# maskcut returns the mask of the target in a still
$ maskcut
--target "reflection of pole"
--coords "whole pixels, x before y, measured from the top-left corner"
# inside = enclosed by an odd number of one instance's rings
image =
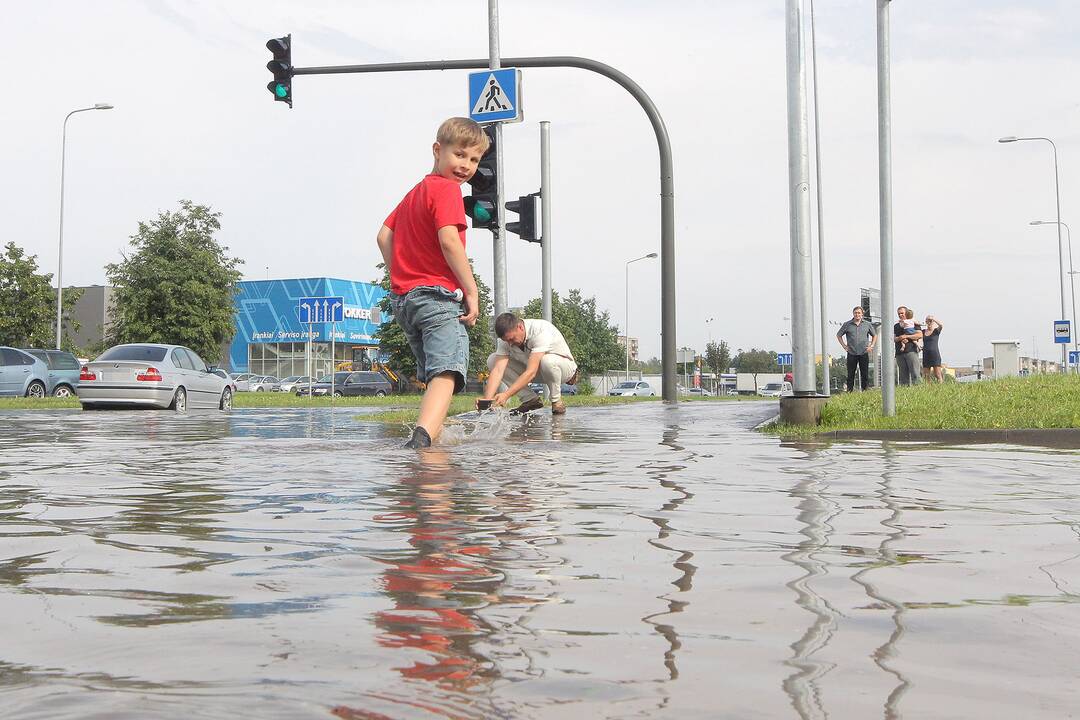
[[[878,113],[879,155],[879,209],[881,305],[882,309],[880,345],[881,361],[882,415],[888,417],[895,416],[895,348],[893,342],[893,325],[886,320],[885,314],[894,310],[893,289],[892,203],[891,182],[891,117],[889,49],[889,0],[877,0]]]
[[[816,390],[812,329],[813,322],[812,267],[810,243],[809,168],[807,113],[805,93],[805,59],[802,28],[803,0],[787,0],[787,116],[788,136],[791,293],[792,322],[793,384],[795,395],[814,395]]]
[[[541,141],[541,178],[542,248],[542,297],[543,319],[552,322],[551,242],[552,238],[551,227],[551,187],[550,164],[550,121],[542,121],[540,125]]]
[[[819,298],[823,380],[821,393],[827,396],[831,394],[830,384],[830,359],[826,307],[825,249],[823,219],[823,208],[821,174],[821,158],[818,101],[818,83],[816,53],[816,39],[813,0],[810,0],[810,22],[813,89],[815,168],[816,177],[815,192],[817,207],[818,256],[819,270]]]

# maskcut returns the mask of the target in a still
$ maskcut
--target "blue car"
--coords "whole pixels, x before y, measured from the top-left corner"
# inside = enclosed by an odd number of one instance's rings
[[[22,396],[40,398],[45,397],[47,393],[49,368],[45,362],[31,355],[11,347],[0,347],[0,396]]]
[[[48,365],[47,393],[52,396],[65,398],[75,396],[80,374],[80,363],[72,353],[58,350],[47,350],[22,348],[22,351],[43,361]]]

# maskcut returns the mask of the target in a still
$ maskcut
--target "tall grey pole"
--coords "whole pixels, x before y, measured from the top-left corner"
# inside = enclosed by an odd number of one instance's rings
[[[654,131],[658,147],[660,177],[661,259],[662,396],[665,403],[678,404],[676,365],[676,330],[675,241],[673,159],[670,139],[662,117],[652,100],[633,79],[610,65],[588,58],[573,56],[529,56],[504,58],[511,67],[574,67],[598,73],[614,81],[630,93],[646,114]],[[293,76],[463,69],[485,68],[487,61],[476,59],[426,61],[307,67],[293,68]]]
[[[497,204],[496,211],[497,224],[493,231],[493,288],[494,312],[496,317],[508,309],[508,301],[505,234],[504,181],[503,123],[495,123]],[[489,40],[489,68],[494,70],[501,67],[499,40],[498,0],[488,0]]]
[[[58,260],[56,280],[57,284],[56,319],[56,350],[61,349],[62,339],[62,283],[63,257],[65,179],[66,161],[66,129],[68,120],[74,114],[91,110],[104,110],[113,109],[112,105],[105,103],[97,103],[93,106],[74,110],[68,113],[63,123],[62,140],[62,159],[60,193],[59,225]]]
[[[817,207],[820,327],[822,358],[822,395],[831,395],[829,342],[827,321],[826,294],[825,251],[821,170],[821,153],[816,45],[816,37],[813,0],[810,0],[810,22],[813,89],[815,164],[816,180],[815,191]]]
[[[1080,352],[1080,338],[1078,338],[1075,287],[1075,277],[1076,273],[1073,267],[1073,262],[1071,240],[1071,231],[1066,223],[1062,223],[1066,229],[1068,241],[1069,263],[1069,269],[1071,296],[1073,324],[1072,327],[1072,334],[1074,351]],[[1077,364],[1076,372],[1080,374],[1080,363]]]
[[[552,303],[551,254],[552,250],[551,211],[550,141],[550,121],[541,121],[540,126],[541,152],[541,177],[542,269],[542,307],[543,319],[552,322]]]
[[[893,339],[893,323],[888,318],[890,313],[894,313],[892,219],[891,160],[891,104],[889,48],[889,0],[877,0],[878,107],[879,165],[879,222],[880,244],[880,274],[882,310],[880,343],[882,366],[882,414],[887,417],[895,416],[895,349]]]
[[[810,236],[809,161],[808,146],[808,123],[805,92],[805,59],[802,24],[803,12],[803,0],[787,0],[787,89],[790,239],[793,375],[795,396],[815,395],[816,389],[812,328],[813,324],[812,267]]]

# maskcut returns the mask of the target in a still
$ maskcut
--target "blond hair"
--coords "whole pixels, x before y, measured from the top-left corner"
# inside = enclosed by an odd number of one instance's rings
[[[458,146],[467,148],[477,146],[481,149],[481,153],[487,152],[491,141],[478,123],[468,118],[458,117],[453,117],[444,121],[438,128],[436,139],[440,145]]]

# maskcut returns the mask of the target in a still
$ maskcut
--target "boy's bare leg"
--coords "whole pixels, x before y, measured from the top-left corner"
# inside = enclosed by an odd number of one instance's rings
[[[417,424],[427,431],[432,440],[436,439],[441,432],[453,396],[455,385],[455,373],[447,372],[430,379],[421,401],[419,418]]]

